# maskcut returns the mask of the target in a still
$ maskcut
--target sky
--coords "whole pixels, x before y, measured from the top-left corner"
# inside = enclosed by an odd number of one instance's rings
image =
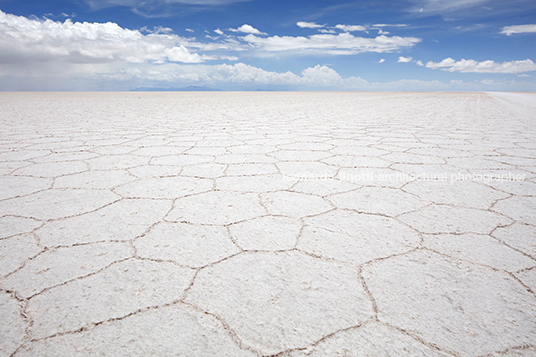
[[[194,85],[226,90],[347,90],[370,91],[382,90],[441,91],[536,91],[536,0],[325,0],[0,0],[0,90],[93,90],[112,91],[140,88],[181,88]]]

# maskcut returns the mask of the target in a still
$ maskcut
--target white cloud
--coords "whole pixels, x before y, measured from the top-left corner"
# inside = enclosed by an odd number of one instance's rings
[[[172,48],[165,50],[166,57],[173,62],[194,63],[198,63],[202,62],[207,59],[216,59],[213,57],[205,56],[201,56],[196,53],[190,53],[186,47],[182,46]]]
[[[378,63],[382,63],[386,61],[386,59],[382,59],[384,58],[380,59]]]
[[[172,33],[173,31],[171,28],[159,26],[155,26],[152,30],[145,26],[140,29],[141,33],[142,32],[153,34],[165,34]]]
[[[528,24],[526,25],[520,25],[506,26],[502,28],[501,34],[505,34],[509,36],[513,34],[524,33],[536,33],[536,24]]]
[[[302,71],[303,80],[308,81],[312,83],[318,84],[329,85],[337,84],[341,80],[341,76],[334,70],[326,66],[317,65],[311,68],[311,67],[306,69]]]
[[[324,27],[324,25],[320,25],[313,22],[297,22],[297,24],[295,24],[301,28],[320,28]]]
[[[171,61],[189,63],[199,63],[212,57],[193,53],[188,48],[192,43],[187,39],[171,34],[164,28],[159,28],[146,35],[137,30],[125,29],[114,23],[88,23],[72,22],[69,18],[64,22],[57,22],[50,20],[41,21],[4,13],[0,11],[0,59],[4,62],[15,62],[36,63],[50,61],[57,61],[71,64],[124,62],[137,63],[148,61],[163,62],[167,60]],[[195,44],[200,47],[203,45]]]
[[[410,62],[414,59],[411,57],[406,57],[400,56],[397,62],[406,63]]]
[[[367,28],[367,27],[359,25],[345,25],[339,24],[334,27],[336,28],[346,32],[365,31],[369,30]]]
[[[246,83],[251,84],[283,84],[296,83],[300,78],[291,72],[282,73],[266,71],[256,67],[242,63],[238,63],[233,65],[228,65],[226,64],[215,66],[211,69],[213,71],[211,81],[221,81],[233,83],[238,83],[242,84]]]
[[[235,56],[220,56],[220,59],[224,60],[235,61],[239,60],[239,58]]]
[[[241,33],[229,33],[204,43],[191,38],[179,37],[170,28],[159,27],[153,29],[130,30],[113,23],[95,23],[30,19],[0,12],[0,89],[9,90],[48,89],[52,90],[95,89],[129,89],[141,86],[175,86],[194,84],[212,85],[222,88],[252,89],[258,84],[298,89],[387,89],[391,90],[413,88],[449,89],[449,85],[409,80],[385,83],[368,82],[360,77],[342,77],[333,69],[324,65],[311,66],[296,74],[289,71],[283,73],[267,71],[244,63],[232,63],[239,60],[235,51],[249,51],[254,55],[279,55],[283,50],[293,54],[346,55],[367,52],[390,52],[413,46],[421,41],[417,38],[392,36],[359,37],[347,32],[332,34],[316,34],[308,37],[278,36],[260,36],[260,31],[249,25],[239,27]],[[521,73],[520,67],[534,69],[535,64],[530,60],[499,63],[489,61],[482,62],[483,66],[488,62],[512,73]],[[434,65],[439,69],[456,71],[456,60],[452,63],[444,61]],[[234,61],[229,64],[209,65],[205,61],[215,60]],[[433,69],[434,63],[428,62],[427,66]],[[216,29],[216,33],[222,35],[223,31]],[[334,28],[326,27],[319,30],[330,30]]]
[[[229,31],[236,32],[252,34],[261,35],[267,35],[267,34],[262,32],[250,25],[246,24],[245,24],[235,29],[231,29],[233,28],[228,29]]]
[[[62,67],[51,67],[44,73],[41,68],[35,74],[41,77],[18,77],[1,74],[0,89],[7,90],[43,89],[56,90],[90,89],[127,90],[138,87],[172,87],[192,85],[207,85],[222,89],[243,90],[259,88],[281,89],[318,90],[536,90],[534,83],[508,81],[487,80],[471,82],[454,81],[449,84],[435,80],[429,81],[406,79],[383,83],[369,82],[359,77],[342,77],[333,69],[322,65],[306,68],[298,75],[291,72],[273,72],[242,63],[217,65],[195,64],[191,65],[169,62],[156,65],[148,63],[140,63],[113,67],[96,64],[87,65],[97,70],[73,73],[68,77]]]
[[[424,64],[421,60],[417,60],[419,61],[416,61],[416,64],[419,66],[424,66]]]
[[[384,27],[405,27],[408,25],[406,24],[375,24],[371,26],[374,27],[379,27],[377,28]]]
[[[536,70],[536,65],[531,59],[499,63],[489,60],[480,62],[471,59],[469,60],[464,59],[457,61],[451,58],[447,58],[438,63],[436,63],[431,61],[425,64],[427,68],[438,69],[451,72],[474,73],[509,73],[513,74],[532,71]]]
[[[191,81],[187,83],[200,83],[218,87],[230,83],[239,87],[263,85],[270,86],[281,86],[285,88],[302,89],[313,89],[362,90],[449,90],[455,88],[463,88],[476,89],[483,88],[482,83],[470,85],[463,87],[453,87],[453,84],[460,85],[464,82],[450,84],[441,82],[436,80],[428,81],[409,79],[404,79],[385,83],[369,82],[359,77],[350,77],[344,78],[333,69],[323,65],[318,65],[304,69],[299,76],[289,71],[284,73],[267,71],[244,63],[238,63],[233,65],[203,65],[189,66],[177,64],[166,64],[159,67],[160,72],[154,72],[150,74],[142,74],[141,76],[147,76],[151,79],[169,82],[184,81]],[[135,78],[140,78],[140,72],[128,73]]]
[[[315,86],[319,87],[341,85],[344,81],[339,74],[334,70],[326,66],[318,65],[303,70],[300,76],[288,71],[283,73],[268,71],[249,65],[242,63],[237,63],[233,65],[226,64],[214,66],[203,66],[204,72],[199,77],[210,83],[218,84],[219,83],[225,83],[265,85],[302,86]]]
[[[188,32],[192,33],[195,32],[193,29],[188,28],[184,29]]]
[[[202,64],[193,66],[167,63],[156,68],[136,70],[123,71],[115,75],[114,79],[129,80],[137,80],[141,79],[173,83],[179,81],[189,84],[199,83],[217,86],[222,85],[261,85],[282,86],[294,88],[316,88],[351,87],[362,85],[367,82],[357,77],[343,78],[332,68],[322,65],[306,68],[301,72],[301,76],[288,71],[283,73],[263,70],[263,69],[242,63],[215,65],[206,65]]]
[[[199,65],[204,62],[218,59],[237,62],[236,51],[246,51],[259,56],[274,55],[282,51],[293,53],[326,55],[346,55],[367,52],[375,52],[379,53],[395,51],[401,48],[414,46],[421,39],[410,37],[395,37],[379,36],[371,38],[357,37],[349,33],[329,34],[318,34],[307,37],[278,36],[268,37],[260,36],[261,32],[250,25],[245,24],[234,30],[246,36],[226,35],[219,28],[214,32],[222,37],[212,37],[209,42],[199,42],[193,38],[179,37],[170,28],[159,27],[152,29],[131,30],[122,27],[115,23],[96,23],[65,21],[31,19],[0,12],[0,76],[4,79],[8,76],[19,78],[21,84],[24,78],[53,78],[68,83],[68,78],[100,78],[104,80],[117,80],[128,77],[157,79],[147,75],[149,68],[165,68],[169,62],[194,64]],[[328,74],[333,75],[327,68],[309,70],[306,77],[310,81],[314,73],[326,80]],[[182,73],[176,80],[191,80],[194,76],[189,73],[197,74],[190,65],[187,73]],[[138,71],[147,74],[143,77]]]
[[[288,51],[305,53],[309,54],[316,53],[338,55],[347,55],[368,52],[375,52],[380,53],[393,51],[405,47],[411,47],[422,40],[412,37],[388,37],[383,35],[372,38],[356,37],[349,33],[345,32],[337,35],[325,34],[318,34],[307,37],[277,36],[261,38],[251,34],[241,38],[249,43],[257,49],[270,52]]]

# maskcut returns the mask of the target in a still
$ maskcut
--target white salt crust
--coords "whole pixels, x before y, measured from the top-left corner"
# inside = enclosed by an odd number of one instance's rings
[[[266,356],[534,356],[536,352],[536,95],[529,93],[355,93],[332,92],[238,93],[4,93],[0,93],[0,342],[0,356]]]

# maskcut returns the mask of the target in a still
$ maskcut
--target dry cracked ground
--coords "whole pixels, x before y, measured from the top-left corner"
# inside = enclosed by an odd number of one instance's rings
[[[0,93],[0,356],[485,356],[536,356],[536,94],[526,93]]]

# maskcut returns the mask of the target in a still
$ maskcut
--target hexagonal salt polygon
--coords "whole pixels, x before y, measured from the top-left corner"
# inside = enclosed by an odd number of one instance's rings
[[[349,267],[322,261],[297,252],[286,252],[282,253],[244,253],[202,270],[198,274],[192,287],[188,292],[186,300],[194,303],[210,313],[221,317],[246,345],[260,351],[264,354],[275,354],[290,348],[304,347],[335,331],[357,325],[371,318],[374,314],[372,304],[359,280],[356,270]]]

